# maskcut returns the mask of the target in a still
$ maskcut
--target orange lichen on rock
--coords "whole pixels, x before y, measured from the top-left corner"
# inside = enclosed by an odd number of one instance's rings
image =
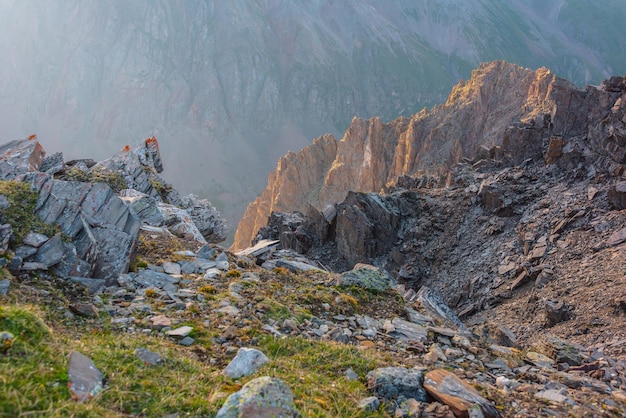
[[[131,151],[131,149],[130,145],[126,145],[122,150],[123,152],[127,152]]]
[[[35,134],[31,134],[28,138],[28,140],[35,140],[37,139],[37,135]]]
[[[153,137],[147,138],[145,142],[147,146],[153,145],[153,144],[158,148],[159,147],[158,142],[155,136],[151,136]]]

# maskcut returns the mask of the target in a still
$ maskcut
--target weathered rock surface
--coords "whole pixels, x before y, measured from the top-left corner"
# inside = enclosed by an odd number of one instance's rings
[[[142,221],[150,225],[168,228],[179,236],[206,244],[206,236],[212,243],[225,239],[226,223],[208,201],[189,196],[182,201],[176,191],[158,176],[163,169],[157,140],[153,137],[143,141],[134,151],[127,147],[109,159],[87,164],[83,160],[65,164],[60,153],[44,161],[45,151],[35,138],[11,142],[2,146],[3,154],[0,163],[2,170],[1,179],[13,179],[28,183],[32,189],[39,194],[35,212],[45,223],[57,225],[62,234],[51,237],[30,233],[16,251],[18,258],[13,268],[15,272],[22,268],[49,270],[61,277],[96,278],[111,284],[122,274],[127,272],[136,251],[138,234]],[[8,247],[10,233],[2,233],[1,248]],[[121,191],[121,200],[115,191]],[[202,227],[201,232],[195,222]]]
[[[34,136],[34,137],[21,140],[15,140],[5,144],[0,147],[0,180],[6,180],[13,179],[19,175],[38,170],[42,162],[46,152]]]
[[[366,377],[368,388],[379,397],[389,401],[393,401],[399,404],[409,399],[415,399],[419,401],[426,401],[426,394],[423,387],[424,379],[424,372],[421,370],[415,370],[399,367],[387,367],[374,370],[368,373]]]
[[[68,372],[69,382],[69,388],[73,398],[81,402],[87,401],[95,396],[103,390],[103,373],[97,368],[92,360],[84,355],[76,351],[72,351],[70,355]]]
[[[294,404],[293,395],[291,390],[284,382],[279,379],[268,377],[260,377],[247,383],[237,392],[229,397],[215,417],[220,418],[255,417],[263,418],[282,417],[299,417],[300,415]]]
[[[500,417],[500,414],[493,404],[488,401],[477,392],[474,388],[451,373],[442,369],[435,369],[426,373],[424,379],[424,387],[428,393],[436,399],[450,407],[454,413],[456,417],[467,417],[471,416],[470,411],[474,405],[478,405],[483,416],[487,418],[493,418]]]
[[[260,351],[256,349],[243,347],[238,350],[237,354],[222,372],[225,375],[231,378],[236,379],[244,376],[248,376],[254,373],[263,365],[270,360]]]
[[[558,153],[550,156],[559,166],[575,168],[585,156],[573,138],[584,136],[590,139],[586,146],[616,163],[624,163],[626,156],[624,111],[626,107],[620,99],[624,94],[622,77],[609,80],[599,87],[588,87],[583,91],[544,68],[532,71],[503,62],[493,62],[481,66],[472,73],[472,78],[455,86],[444,105],[416,114],[410,119],[401,118],[386,124],[375,118],[368,120],[354,119],[341,141],[327,136],[318,139],[298,153],[289,153],[279,161],[277,168],[269,177],[267,188],[248,208],[238,227],[233,248],[239,249],[248,247],[259,228],[265,225],[272,212],[304,212],[308,203],[320,209],[339,203],[347,197],[349,191],[377,192],[406,175],[435,175],[438,184],[445,184],[451,177],[450,167],[464,159],[475,161],[492,158],[515,166],[527,159],[543,158],[543,144],[552,138],[569,141]],[[508,211],[489,192],[485,197],[488,207]]]

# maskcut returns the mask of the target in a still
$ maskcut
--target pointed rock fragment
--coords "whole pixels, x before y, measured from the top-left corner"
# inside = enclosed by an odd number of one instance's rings
[[[68,385],[72,398],[80,402],[84,402],[96,396],[103,388],[103,374],[95,365],[91,359],[76,351],[72,351],[70,355],[68,375],[69,379]]]
[[[470,385],[453,374],[443,369],[435,369],[425,374],[424,387],[431,396],[450,407],[456,417],[469,417],[471,409],[477,405],[485,418],[489,418],[500,417],[499,412],[493,404],[484,398]]]

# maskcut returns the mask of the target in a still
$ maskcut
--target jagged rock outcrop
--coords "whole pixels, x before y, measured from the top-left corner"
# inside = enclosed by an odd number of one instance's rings
[[[470,80],[460,83],[454,88],[445,104],[414,115],[409,119],[403,118],[384,124],[377,118],[363,120],[355,118],[340,142],[334,141],[336,152],[333,157],[333,137],[318,140],[298,153],[290,153],[281,159],[277,169],[269,176],[267,189],[248,208],[238,227],[233,248],[247,247],[260,226],[264,225],[272,211],[303,211],[309,203],[320,209],[341,202],[350,191],[375,192],[392,185],[402,176],[431,176],[439,179],[438,184],[450,183],[452,174],[450,168],[459,161],[495,158],[507,165],[516,165],[529,158],[540,159],[550,138],[586,138],[589,150],[607,157],[616,163],[623,163],[626,154],[625,125],[623,118],[624,89],[619,77],[607,81],[600,87],[590,86],[582,90],[544,68],[533,71],[501,61],[484,64],[474,71]],[[565,151],[572,155],[574,145],[570,144]],[[311,170],[316,176],[306,175]],[[324,179],[313,183],[313,178]]]
[[[61,277],[78,278],[92,288],[112,283],[122,274],[127,272],[136,252],[139,231],[142,223],[167,228],[173,233],[201,244],[224,240],[226,223],[208,201],[189,196],[181,199],[175,189],[157,175],[163,170],[157,139],[153,137],[146,140],[133,150],[128,146],[112,157],[98,163],[81,160],[66,166],[60,153],[45,159],[45,151],[34,135],[27,139],[10,142],[2,147],[3,152],[0,161],[0,179],[19,181],[27,184],[39,196],[34,211],[42,221],[58,228],[57,235],[28,234],[15,250],[12,269],[16,273],[22,270],[48,270]],[[2,234],[3,242],[8,241],[12,233]],[[90,277],[102,282],[90,283]]]

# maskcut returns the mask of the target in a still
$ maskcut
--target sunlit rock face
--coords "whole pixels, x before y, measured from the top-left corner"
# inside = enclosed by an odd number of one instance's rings
[[[278,157],[308,144],[310,139],[328,133],[337,136],[345,131],[354,115],[363,118],[379,116],[382,123],[443,101],[448,90],[482,61],[505,59],[534,69],[544,65],[579,84],[595,83],[626,68],[625,45],[621,31],[626,5],[581,1],[577,8],[564,4],[521,1],[443,1],[416,2],[408,0],[346,1],[196,1],[142,0],[84,1],[60,0],[55,2],[0,0],[0,125],[6,140],[36,133],[48,144],[49,152],[63,151],[68,158],[104,158],[127,144],[155,134],[160,140],[169,178],[183,192],[192,192],[208,197],[234,221],[241,215],[246,204],[258,194]],[[386,167],[371,167],[375,171],[386,171]]]
[[[388,123],[382,123],[379,118],[363,119],[355,118],[340,141],[328,136],[316,139],[313,144],[296,153],[289,153],[280,159],[277,167],[269,176],[267,187],[260,196],[248,206],[235,235],[234,248],[244,248],[250,245],[260,227],[265,226],[271,213],[299,211],[305,213],[309,204],[321,210],[343,201],[350,192],[377,192],[393,186],[405,176],[425,178],[439,186],[447,185],[453,175],[454,167],[459,162],[495,158],[507,164],[518,165],[529,159],[541,159],[553,135],[563,147],[562,138],[582,136],[588,139],[594,152],[620,164],[626,161],[623,109],[624,79],[618,76],[604,81],[600,87],[588,86],[584,90],[544,68],[533,71],[501,60],[479,65],[468,81],[462,81],[453,88],[445,104],[415,114],[410,118],[398,118]]]

